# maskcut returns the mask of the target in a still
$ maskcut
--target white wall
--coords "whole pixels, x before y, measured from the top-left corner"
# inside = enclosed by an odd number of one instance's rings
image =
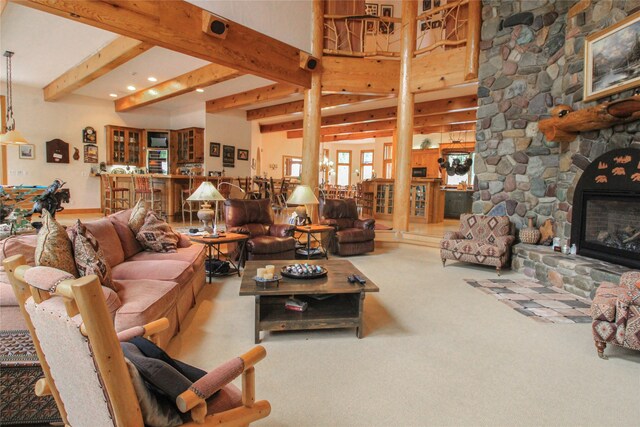
[[[206,124],[206,112],[204,103],[198,103],[198,104],[174,110],[171,111],[169,123],[169,128],[175,130],[191,127],[205,128]]]
[[[222,158],[222,145],[228,145],[235,146],[235,168],[224,167],[225,176],[240,177],[252,176],[251,163],[252,155],[251,151],[252,141],[252,129],[251,122],[246,120],[246,112],[241,110],[233,111],[215,114],[206,114],[205,139],[205,171],[223,171]],[[220,143],[221,157],[209,157],[209,142],[215,142]],[[237,160],[237,152],[238,148],[250,150],[249,161]]]
[[[113,102],[75,95],[68,96],[57,102],[43,102],[42,89],[13,84],[13,101],[14,113],[17,127],[29,142],[35,145],[35,160],[19,159],[17,146],[7,147],[8,185],[48,185],[56,178],[64,180],[71,193],[71,202],[64,206],[73,209],[100,208],[100,178],[89,176],[91,166],[99,166],[83,162],[82,130],[89,125],[96,130],[99,150],[99,161],[104,161],[106,157],[106,146],[105,125],[118,125],[143,128],[168,128],[170,123],[168,112],[163,110],[145,109],[145,113],[115,113]],[[46,163],[46,155],[45,142],[56,138],[61,139],[70,144],[70,164]],[[80,160],[73,160],[74,147],[80,149]]]

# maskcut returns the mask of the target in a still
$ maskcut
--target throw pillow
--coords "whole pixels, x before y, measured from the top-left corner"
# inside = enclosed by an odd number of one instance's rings
[[[71,229],[72,240],[76,266],[81,277],[86,275],[95,274],[99,279],[103,286],[116,290],[111,277],[111,269],[99,244],[95,237],[79,219]]]
[[[72,244],[64,227],[57,222],[46,209],[42,209],[42,226],[38,234],[35,253],[35,264],[38,266],[46,266],[56,268],[71,273],[74,277],[78,277],[78,273],[74,259]]]
[[[132,210],[128,223],[129,226],[135,234],[138,234],[145,221],[146,216],[147,212],[146,202],[140,198]]]
[[[136,237],[145,249],[155,252],[163,252],[172,253],[177,251],[177,245],[179,238],[169,225],[164,221],[157,217],[155,213],[150,211],[146,215],[144,223],[137,234]]]

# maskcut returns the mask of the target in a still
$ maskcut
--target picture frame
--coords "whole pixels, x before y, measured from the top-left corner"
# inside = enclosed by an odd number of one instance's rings
[[[640,86],[640,43],[636,42],[637,36],[640,32],[640,11],[613,25],[589,35],[585,39],[584,90],[584,102],[591,101]]]
[[[380,21],[378,31],[381,34],[394,34],[394,22],[388,22]],[[379,16],[386,17],[393,17],[393,5],[381,5],[381,15]]]
[[[86,144],[88,145],[84,145],[84,163],[98,163],[98,146],[93,144]]]
[[[220,143],[212,142],[210,142],[210,151],[209,153],[210,157],[220,157]]]
[[[18,146],[19,152],[19,158],[22,159],[34,160],[35,158],[35,145],[33,144],[22,144]]]
[[[237,159],[239,160],[248,161],[249,159],[249,150],[243,149],[238,149],[237,152]]]
[[[96,132],[94,128],[90,126],[88,126],[83,129],[83,143],[86,144],[96,144]]]
[[[223,145],[222,157],[223,159],[223,166],[226,167],[235,167],[235,146]]]
[[[373,35],[377,34],[376,22],[372,20],[365,20],[365,34],[369,35]]]
[[[365,15],[374,16],[378,16],[378,4],[376,3],[365,3]]]

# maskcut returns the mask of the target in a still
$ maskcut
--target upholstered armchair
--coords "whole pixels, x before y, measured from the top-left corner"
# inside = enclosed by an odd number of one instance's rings
[[[511,253],[511,247],[514,241],[510,219],[506,216],[490,216],[471,214],[463,214],[460,218],[460,230],[456,232],[446,232],[440,244],[441,259],[444,267],[447,259],[468,262],[485,265],[495,266],[499,276],[501,268],[508,264]]]
[[[603,282],[597,289],[591,306],[592,326],[592,332],[599,357],[606,359],[604,351],[608,343],[640,351],[640,271],[632,271],[622,274],[619,286],[609,282]]]
[[[227,232],[246,234],[250,236],[246,246],[248,260],[291,259],[295,259],[295,246],[296,242],[293,236],[295,226],[288,224],[274,224],[274,218],[270,200],[266,199],[253,200],[239,199],[228,199],[224,202],[225,222]]]
[[[375,219],[359,219],[356,203],[354,199],[321,199],[320,208],[321,224],[335,227],[335,238],[331,246],[332,252],[341,256],[345,256],[361,254],[374,251],[375,227]]]

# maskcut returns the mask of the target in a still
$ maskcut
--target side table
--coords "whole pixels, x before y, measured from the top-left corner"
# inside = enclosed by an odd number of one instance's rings
[[[245,251],[246,243],[250,236],[236,233],[227,233],[225,234],[221,234],[217,237],[193,236],[189,237],[192,242],[194,242],[206,245],[208,250],[207,257],[209,265],[211,266],[214,260],[220,260],[220,257],[226,255],[220,249],[221,244],[237,243],[239,247],[239,259],[237,265],[230,257],[226,260],[232,265],[229,271],[225,273],[214,273],[212,269],[209,270],[208,275],[209,282],[211,282],[213,277],[227,276],[229,275],[236,274],[240,277],[240,269],[244,266],[245,258]]]
[[[300,255],[306,255],[307,259],[311,259],[312,256],[317,255],[322,255],[328,260],[328,248],[325,248],[322,244],[322,240],[317,238],[314,234],[321,233],[330,232],[330,238],[328,246],[330,246],[333,238],[334,227],[326,225],[321,225],[313,224],[315,225],[300,226],[296,226],[295,231],[306,234],[307,236],[305,249],[299,249],[295,252]],[[311,241],[312,239],[319,244],[317,251],[317,253],[312,254],[311,245]]]

